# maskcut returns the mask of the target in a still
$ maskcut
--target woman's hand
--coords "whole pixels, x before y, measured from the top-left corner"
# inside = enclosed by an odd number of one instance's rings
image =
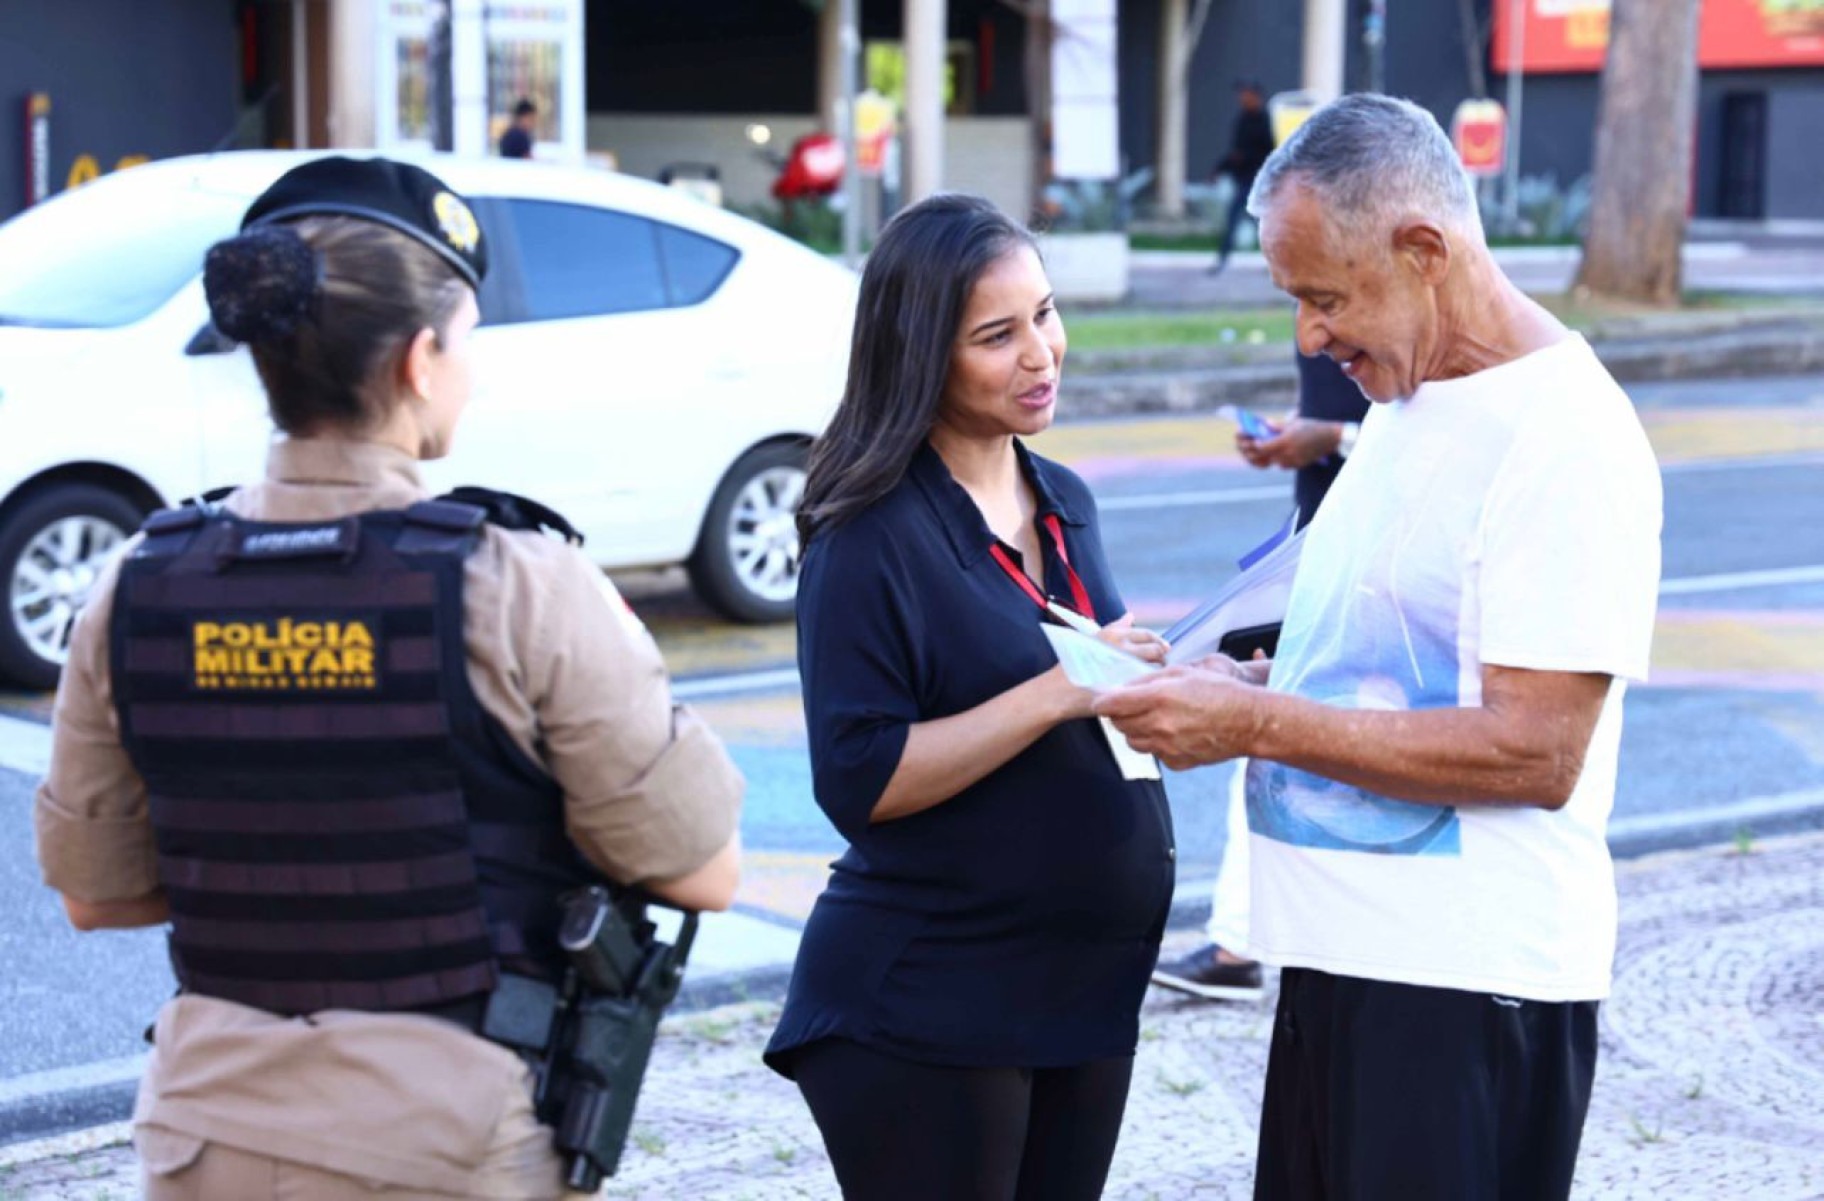
[[[1190,664],[1201,669],[1227,675],[1243,683],[1254,685],[1266,685],[1273,662],[1258,648],[1250,661],[1238,662],[1225,654],[1218,653],[1205,656]]]
[[[1151,663],[1164,665],[1169,647],[1164,639],[1152,631],[1135,627],[1133,617],[1130,613],[1101,628],[1098,635],[1104,642],[1124,652]]]

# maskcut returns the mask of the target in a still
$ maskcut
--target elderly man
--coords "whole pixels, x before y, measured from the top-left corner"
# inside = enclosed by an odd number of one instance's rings
[[[1505,278],[1487,250],[1473,193],[1448,139],[1424,110],[1387,97],[1358,94],[1321,109],[1267,161],[1250,197],[1274,281],[1297,300],[1300,349],[1332,357],[1374,404],[1346,466],[1310,528],[1275,662],[1239,664],[1217,657],[1105,695],[1097,705],[1134,743],[1177,768],[1248,756],[1247,804],[1254,863],[1253,950],[1284,968],[1261,1122],[1256,1198],[1538,1199],[1568,1196],[1594,1069],[1597,1003],[1609,990],[1617,907],[1604,830],[1613,800],[1624,681],[1645,677],[1656,600],[1662,494],[1654,458],[1630,403],[1586,345]]]

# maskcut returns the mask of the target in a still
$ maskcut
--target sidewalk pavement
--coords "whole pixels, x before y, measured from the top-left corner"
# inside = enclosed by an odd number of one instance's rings
[[[1734,1198],[1793,1201],[1824,1198],[1824,834],[1812,833],[1752,846],[1666,853],[1618,863],[1621,925],[1614,995],[1601,1011],[1601,1056],[1574,1195],[1592,1201]],[[778,1011],[775,993],[667,1021],[621,1169],[601,1195],[638,1201],[774,1201],[837,1196],[816,1132],[793,1087],[761,1066],[758,1055]],[[1154,989],[1146,1000],[1130,1104],[1106,1195],[1112,1201],[1248,1198],[1273,998],[1259,1005],[1212,1004]],[[136,1169],[123,1124],[0,1151],[0,1201],[135,1197]],[[1186,929],[1168,937],[1167,954],[1189,947],[1199,936]]]

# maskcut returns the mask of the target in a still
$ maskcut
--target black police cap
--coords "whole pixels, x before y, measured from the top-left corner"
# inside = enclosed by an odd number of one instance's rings
[[[416,166],[382,158],[325,157],[308,162],[287,172],[252,203],[243,220],[241,229],[321,215],[345,216],[379,223],[416,239],[446,260],[473,287],[478,289],[487,269],[487,247],[479,224],[466,202],[435,176]]]

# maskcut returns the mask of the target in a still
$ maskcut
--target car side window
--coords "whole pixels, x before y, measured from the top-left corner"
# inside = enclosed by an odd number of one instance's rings
[[[721,242],[671,225],[658,224],[659,242],[672,304],[678,306],[696,305],[709,298],[722,284],[739,258],[739,251]]]
[[[538,321],[668,308],[668,296],[659,251],[658,228],[649,220],[608,210],[556,202],[510,199],[504,201],[517,247],[523,311],[518,319]]]
[[[507,202],[496,198],[470,196],[468,200],[482,230],[487,251],[488,265],[477,295],[481,326],[509,324],[525,320],[523,288],[519,270],[519,252],[507,209]]]

